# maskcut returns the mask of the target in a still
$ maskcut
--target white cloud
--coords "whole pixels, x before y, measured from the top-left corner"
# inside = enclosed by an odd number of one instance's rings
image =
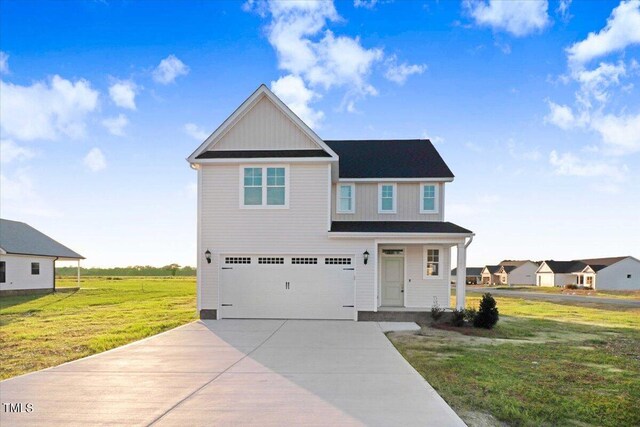
[[[193,123],[188,123],[184,125],[184,131],[189,135],[195,139],[197,140],[204,141],[210,134],[195,124]]]
[[[162,60],[153,72],[153,80],[161,84],[165,84],[173,83],[178,76],[189,74],[189,67],[182,62],[182,61],[172,54]]]
[[[254,11],[262,16],[270,15],[270,22],[266,28],[267,37],[277,54],[279,68],[289,74],[303,80],[305,88],[317,94],[321,90],[327,91],[334,88],[344,89],[344,94],[341,107],[349,111],[355,111],[355,102],[364,97],[378,94],[377,90],[369,81],[374,65],[384,60],[384,51],[379,48],[365,48],[358,37],[336,35],[326,27],[331,22],[337,22],[342,19],[338,14],[332,1],[247,1],[242,9]],[[416,68],[408,68],[409,73],[417,73]],[[299,101],[299,105],[309,105]]]
[[[112,100],[117,106],[133,110],[136,110],[135,99],[137,91],[137,86],[132,80],[120,80],[117,81],[109,87],[109,94]]]
[[[471,142],[467,142],[463,145],[468,149],[471,150],[471,151],[479,153],[484,151],[482,147],[479,145],[475,143]]]
[[[489,0],[488,3],[484,0],[468,0],[464,3],[466,8],[475,21],[477,25],[490,27],[494,30],[502,30],[510,33],[518,37],[524,36],[542,30],[549,24],[548,9],[548,0],[512,0],[508,1],[494,0]]]
[[[628,169],[624,166],[608,163],[601,159],[593,159],[587,160],[581,159],[570,153],[558,154],[554,149],[550,154],[549,159],[550,163],[555,169],[555,173],[559,175],[583,177],[603,177],[611,179],[616,182],[620,182],[624,181]]]
[[[2,130],[6,136],[19,140],[56,139],[62,136],[77,138],[84,136],[85,130],[85,121],[87,114],[96,110],[98,105],[98,92],[92,88],[90,83],[83,79],[73,82],[56,75],[48,82],[37,82],[29,86],[23,86],[0,81],[0,113]]]
[[[569,12],[569,8],[572,2],[572,0],[560,0],[557,8],[556,11],[560,17],[564,22],[568,22],[571,18],[572,16]]]
[[[0,140],[0,159],[1,163],[10,163],[15,160],[26,160],[34,157],[35,153],[30,149],[17,145],[14,141],[10,140]]]
[[[568,57],[569,61],[573,68],[579,68],[593,59],[607,55],[611,53],[624,50],[628,46],[640,43],[640,0],[632,0],[630,1],[622,1],[612,12],[605,27],[597,33],[593,32],[589,33],[586,39],[574,44],[567,49]]]
[[[578,96],[578,101],[582,103],[585,107],[591,107],[591,98],[601,103],[608,102],[610,96],[609,89],[610,87],[619,85],[621,77],[626,76],[626,68],[623,62],[619,62],[618,64],[600,63],[596,69],[590,70],[580,70],[573,73],[573,77],[580,85],[580,92]]]
[[[359,8],[372,9],[377,5],[378,1],[379,0],[354,0],[353,4],[355,8]]]
[[[129,121],[127,117],[123,114],[119,114],[118,116],[104,119],[102,121],[103,126],[108,129],[111,134],[118,136],[125,136],[124,128],[128,125]]]
[[[0,51],[0,74],[5,74],[9,73],[9,66],[8,61],[9,55],[2,51]]]
[[[406,63],[398,64],[395,56],[390,58],[387,62],[387,69],[385,73],[385,77],[389,80],[401,85],[405,83],[408,77],[415,74],[422,74],[427,68],[427,66],[423,64],[422,65],[414,64],[410,65]]]
[[[36,192],[36,187],[27,169],[19,169],[11,176],[0,174],[0,199],[1,215],[4,217],[21,217],[25,215],[52,217],[61,215],[46,202],[46,198]]]
[[[545,117],[545,121],[554,124],[562,129],[567,130],[572,128],[576,125],[577,121],[570,106],[560,105],[548,100],[548,103],[550,110],[549,114]]]
[[[304,82],[301,77],[289,74],[279,79],[271,82],[271,89],[283,102],[311,128],[316,128],[324,117],[324,113],[320,111],[316,111],[308,105],[319,96],[314,92],[306,87]]]
[[[599,133],[603,141],[607,146],[611,154],[618,155],[622,155],[634,153],[640,151],[640,114],[632,115],[622,115],[618,116],[610,114],[598,116],[593,119],[590,127]]]
[[[88,169],[93,172],[97,172],[103,170],[107,167],[105,156],[99,148],[92,148],[84,158],[83,162]]]

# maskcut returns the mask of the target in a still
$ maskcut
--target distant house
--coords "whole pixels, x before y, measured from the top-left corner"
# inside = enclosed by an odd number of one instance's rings
[[[511,286],[526,285],[530,285],[532,286],[536,284],[536,272],[539,266],[538,263],[528,260],[515,261],[509,260],[505,260],[500,263],[498,270],[494,275],[497,276],[496,283],[503,285]]]
[[[22,222],[0,219],[0,293],[14,293],[22,291],[29,291],[55,289],[55,260],[76,260],[78,261],[85,258],[30,226]]]
[[[501,266],[499,265],[486,265],[481,271],[481,284],[486,285],[491,285],[498,284],[498,278],[496,275]]]
[[[536,273],[538,286],[563,286],[571,284],[602,290],[640,290],[640,260],[630,256],[616,257],[561,261],[548,260],[541,264]]]
[[[484,267],[466,267],[466,284],[475,285],[481,283],[481,273]],[[452,283],[455,283],[457,279],[457,268],[451,269],[451,279]]]

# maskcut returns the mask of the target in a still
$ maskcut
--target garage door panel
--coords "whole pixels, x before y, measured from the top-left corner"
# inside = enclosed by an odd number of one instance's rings
[[[354,268],[349,264],[325,264],[325,256],[308,256],[304,259],[293,256],[284,257],[284,264],[259,264],[257,259],[264,259],[260,256],[250,256],[252,264],[223,264],[221,275],[221,314],[223,318],[285,318],[308,319],[353,319],[354,307]]]

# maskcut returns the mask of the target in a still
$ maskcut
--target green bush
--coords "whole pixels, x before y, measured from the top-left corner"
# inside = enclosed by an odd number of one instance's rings
[[[576,284],[567,284],[563,287],[566,289],[570,289],[574,290],[579,288],[578,287]]]
[[[444,313],[444,309],[440,307],[437,301],[437,298],[434,298],[434,302],[431,309],[431,315],[434,322],[438,322],[441,317],[442,317]]]
[[[465,318],[465,310],[460,310],[456,309],[452,311],[451,325],[456,326],[456,327],[460,327],[464,326]]]
[[[488,329],[492,329],[499,320],[499,312],[496,306],[496,301],[490,293],[485,293],[482,298],[480,302],[479,309],[477,314],[473,322],[474,326]]]
[[[471,307],[464,310],[464,320],[470,323],[473,323],[477,315],[477,310],[473,307]]]

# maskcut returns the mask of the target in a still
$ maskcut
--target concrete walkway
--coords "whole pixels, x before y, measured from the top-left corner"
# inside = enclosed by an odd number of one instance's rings
[[[199,321],[117,349],[56,367],[4,381],[0,385],[2,403],[32,403],[33,412],[7,413],[0,407],[0,423],[4,425],[103,425],[107,424],[196,426],[217,425],[341,425],[464,426],[457,415],[402,357],[385,337],[379,324],[374,322],[251,320],[224,320],[220,321]]]
[[[531,291],[523,291],[503,289],[487,288],[467,287],[467,292],[480,293],[484,293],[488,292],[494,295],[498,295],[507,297],[510,296],[518,298],[543,300],[565,302],[582,302],[602,304],[609,304],[621,306],[640,307],[640,300],[625,299],[619,298],[611,298],[596,296],[577,295],[555,294],[550,294]]]

